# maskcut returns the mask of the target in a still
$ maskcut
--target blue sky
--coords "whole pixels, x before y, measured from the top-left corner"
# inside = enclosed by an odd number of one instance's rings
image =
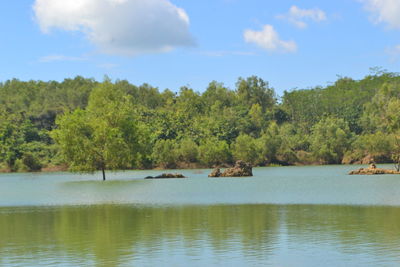
[[[17,0],[19,1],[0,1],[0,29],[2,36],[0,43],[0,81],[15,78],[26,80],[61,80],[79,75],[102,80],[105,74],[114,79],[126,79],[138,85],[146,82],[163,90],[167,88],[177,92],[181,86],[187,85],[202,93],[212,80],[222,82],[233,89],[237,78],[257,75],[270,83],[278,93],[295,88],[307,88],[335,81],[338,75],[359,79],[369,73],[369,68],[379,66],[390,71],[398,72],[400,64],[400,0],[337,0],[333,1],[291,0],[202,0]]]

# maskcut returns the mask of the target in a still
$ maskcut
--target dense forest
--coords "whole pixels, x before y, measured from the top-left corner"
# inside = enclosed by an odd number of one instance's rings
[[[400,74],[375,71],[360,80],[342,77],[328,86],[299,90],[286,91],[279,98],[266,81],[258,77],[239,78],[233,90],[214,80],[202,93],[188,87],[181,87],[178,93],[167,89],[162,91],[148,84],[136,86],[125,80],[112,81],[106,78],[101,82],[81,77],[61,81],[22,81],[15,79],[0,83],[0,171],[36,171],[68,168],[79,171],[91,171],[105,169],[161,168],[185,168],[227,166],[239,158],[257,166],[313,164],[339,164],[379,162],[398,162],[400,153]]]

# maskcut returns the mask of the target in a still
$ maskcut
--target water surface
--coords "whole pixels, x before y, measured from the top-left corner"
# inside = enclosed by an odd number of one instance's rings
[[[180,170],[189,179],[153,180],[144,180],[145,175],[159,175],[160,171],[137,171],[110,173],[106,182],[100,181],[101,175],[76,175],[68,173],[6,174],[0,175],[0,265],[9,266],[235,266],[400,266],[400,175],[374,176],[347,176],[346,172],[358,166],[322,166],[316,167],[294,167],[256,168],[252,178],[207,178],[208,170]]]

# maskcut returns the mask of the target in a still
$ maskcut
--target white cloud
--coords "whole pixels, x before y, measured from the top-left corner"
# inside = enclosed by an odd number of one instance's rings
[[[303,29],[307,27],[308,26],[306,22],[307,20],[317,22],[319,22],[327,20],[327,17],[324,11],[318,8],[308,9],[302,9],[294,5],[292,6],[291,6],[288,13],[282,15],[278,15],[277,18],[286,20],[297,27]]]
[[[47,33],[52,29],[60,29],[68,31],[82,31],[88,39],[99,48],[101,52],[109,54],[130,55],[149,53],[167,52],[178,46],[190,46],[195,43],[189,31],[189,18],[184,10],[175,6],[168,0],[36,0],[33,6],[36,19],[42,31]]]
[[[199,53],[202,55],[203,55],[211,57],[216,57],[233,56],[254,56],[255,54],[254,52],[242,51],[204,51]]]
[[[84,61],[88,59],[85,57],[78,57],[68,56],[56,54],[54,55],[50,55],[42,57],[38,60],[40,61],[38,62],[47,63],[58,61]]]
[[[262,31],[245,30],[244,34],[244,38],[247,43],[252,43],[268,51],[273,52],[297,52],[297,44],[293,41],[284,41],[280,39],[278,34],[275,30],[272,25],[264,25]]]
[[[372,19],[377,23],[385,23],[389,25],[389,27],[393,28],[400,29],[400,0],[358,0],[364,4],[366,9],[373,14]]]

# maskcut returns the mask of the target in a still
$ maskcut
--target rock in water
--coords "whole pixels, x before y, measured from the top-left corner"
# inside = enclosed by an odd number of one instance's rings
[[[369,166],[369,169],[376,169],[377,168],[375,163],[371,163]]]
[[[253,176],[252,171],[252,165],[241,160],[238,160],[235,164],[235,166],[231,168],[226,169],[223,173],[221,173],[219,168],[213,170],[213,172],[208,176],[211,177],[244,177]]]
[[[376,166],[373,162],[368,168],[361,168],[357,170],[350,171],[349,174],[350,175],[371,175],[388,174],[400,174],[400,172],[398,171],[386,169],[378,168]]]
[[[219,177],[221,176],[221,172],[219,168],[214,169],[211,173],[211,174],[208,175],[208,177]]]
[[[152,176],[148,176],[144,178],[147,179],[155,179],[172,178],[187,178],[184,175],[176,173],[175,174],[169,173],[164,173],[162,174],[154,177]]]

